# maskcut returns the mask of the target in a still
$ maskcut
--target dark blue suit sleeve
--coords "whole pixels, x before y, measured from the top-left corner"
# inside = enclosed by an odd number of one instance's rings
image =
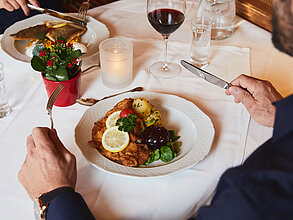
[[[95,219],[81,195],[75,192],[66,192],[62,194],[53,199],[50,204],[47,211],[47,220],[93,220]]]
[[[218,219],[233,220],[288,220],[293,220],[293,95],[275,104],[277,108],[273,137],[261,146],[247,159],[243,165],[226,171],[221,178],[217,187],[215,195],[210,206],[201,207],[195,220],[214,220]]]

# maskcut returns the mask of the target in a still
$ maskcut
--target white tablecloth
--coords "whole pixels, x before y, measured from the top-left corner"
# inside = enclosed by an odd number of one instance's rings
[[[97,219],[185,219],[192,215],[197,209],[209,199],[213,192],[220,176],[227,168],[240,164],[258,145],[270,137],[272,130],[259,125],[251,119],[242,104],[234,104],[232,97],[226,97],[223,90],[202,80],[185,70],[176,78],[167,80],[154,78],[147,73],[148,66],[159,59],[163,51],[163,42],[160,35],[151,27],[146,18],[146,0],[124,0],[90,10],[90,15],[108,26],[111,37],[122,36],[131,40],[134,46],[134,81],[130,87],[138,85],[144,86],[146,90],[177,95],[193,102],[206,114],[211,118],[215,128],[215,136],[211,151],[205,159],[192,168],[176,174],[164,177],[147,179],[140,179],[116,175],[104,172],[93,167],[84,159],[74,141],[74,129],[87,107],[76,104],[66,108],[54,107],[53,111],[55,126],[61,139],[69,150],[76,155],[78,162],[78,180],[76,190],[82,194]],[[49,126],[49,119],[45,109],[47,98],[45,90],[39,74],[31,69],[30,65],[14,60],[0,49],[0,60],[5,66],[7,85],[7,90],[13,111],[10,116],[0,121],[0,219],[33,219],[32,208],[32,203],[17,180],[17,174],[26,155],[25,141],[34,126]],[[270,79],[283,95],[287,95],[293,92],[293,65],[292,58],[275,50],[270,41],[270,34],[246,21],[243,21],[233,36],[224,41],[212,42],[210,66],[206,69],[229,81],[241,73],[251,74],[258,77]],[[168,55],[170,60],[177,62],[183,59],[188,59],[190,30],[189,21],[196,15],[197,1],[187,1],[188,5],[186,21],[170,38]],[[107,88],[102,83],[99,70],[94,70],[82,77],[82,96],[99,98],[120,91]],[[97,56],[83,62],[87,66],[98,61]]]

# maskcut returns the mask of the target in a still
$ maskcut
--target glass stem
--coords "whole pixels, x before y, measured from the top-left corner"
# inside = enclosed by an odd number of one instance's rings
[[[165,49],[164,58],[164,62],[162,68],[166,73],[168,70],[169,70],[167,62],[167,52],[168,38],[169,36],[168,35],[164,35],[163,37],[165,42]]]

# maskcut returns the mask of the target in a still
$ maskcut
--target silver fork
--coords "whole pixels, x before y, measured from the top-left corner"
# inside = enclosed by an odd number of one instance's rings
[[[50,96],[47,103],[46,109],[48,113],[48,114],[50,117],[51,125],[51,129],[53,129],[53,124],[52,111],[53,105],[56,100],[61,92],[63,90],[64,86],[61,82],[55,89]]]
[[[85,21],[86,17],[90,4],[90,2],[89,4],[90,0],[88,0],[84,2],[83,1],[79,9],[78,14],[78,18],[84,21]]]

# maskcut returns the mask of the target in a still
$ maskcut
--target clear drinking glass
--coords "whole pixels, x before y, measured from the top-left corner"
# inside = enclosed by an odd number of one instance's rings
[[[220,40],[225,39],[229,37],[233,34],[234,28],[236,9],[235,4],[235,0],[202,0],[199,7],[198,12],[198,16],[201,17],[208,17],[212,19],[212,23],[211,38],[213,40]]]
[[[198,67],[203,68],[207,66],[208,64],[209,54],[210,44],[212,19],[203,17],[199,17],[194,19],[191,22],[191,37],[190,52],[190,56],[191,62],[198,66]]]
[[[11,112],[11,108],[10,108],[8,100],[8,96],[6,95],[6,91],[5,78],[3,65],[4,64],[0,63],[0,119],[5,117]]]
[[[167,61],[167,47],[168,39],[171,33],[172,33],[180,27],[183,22],[185,18],[184,13],[185,15],[186,4],[184,0],[147,0],[147,16],[150,23],[154,29],[160,33],[163,37],[165,41],[165,60],[157,62],[153,64],[149,67],[149,72],[154,75],[161,78],[171,78],[177,76],[181,72],[181,68],[178,64],[172,63]]]

